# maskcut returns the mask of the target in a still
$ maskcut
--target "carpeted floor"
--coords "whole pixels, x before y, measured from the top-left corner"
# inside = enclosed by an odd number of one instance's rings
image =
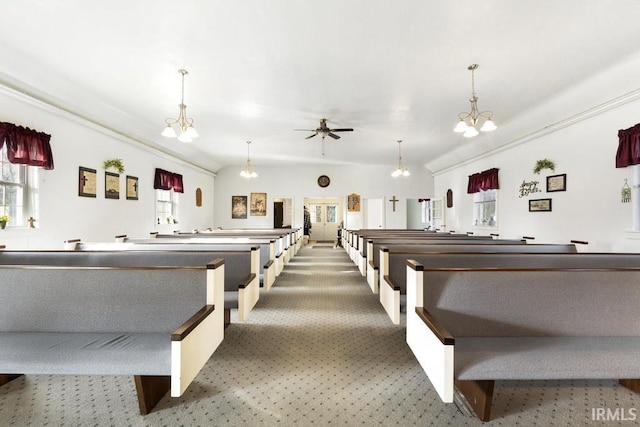
[[[483,425],[480,421],[459,411],[454,404],[442,404],[405,342],[404,327],[392,325],[378,301],[343,250],[329,247],[306,247],[289,263],[269,293],[264,292],[246,324],[235,323],[234,313],[224,341],[182,398],[165,397],[150,415],[139,416],[133,381],[129,377],[53,376],[39,375],[23,377],[0,388],[0,425],[75,425],[191,426],[356,425],[406,426],[413,425]],[[611,381],[511,382],[496,382],[491,426],[535,425],[548,426],[603,424],[591,420],[597,408],[607,408],[618,421],[607,421],[606,425],[638,423],[632,417],[640,403],[637,395]]]

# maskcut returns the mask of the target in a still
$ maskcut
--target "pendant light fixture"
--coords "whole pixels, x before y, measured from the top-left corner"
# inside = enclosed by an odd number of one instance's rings
[[[188,71],[184,69],[180,69],[179,72],[182,76],[182,93],[181,102],[179,105],[179,114],[178,118],[168,118],[164,120],[166,125],[164,130],[161,134],[166,137],[173,138],[178,137],[179,141],[187,143],[192,141],[192,139],[198,137],[198,134],[193,125],[193,119],[187,117],[186,106],[184,103],[184,79]],[[176,132],[173,125],[176,125],[179,130],[179,136]]]
[[[410,173],[407,169],[407,168],[402,165],[401,148],[401,140],[398,140],[398,167],[391,173],[392,177],[405,176],[405,177],[410,175]]]
[[[247,141],[247,160],[245,168],[240,172],[240,176],[245,177],[243,178],[249,179],[258,177],[258,175],[255,171],[251,166],[250,162],[249,151],[251,141]]]
[[[459,121],[457,125],[454,129],[454,132],[463,133],[463,136],[468,138],[473,137],[479,134],[476,126],[481,118],[485,120],[479,131],[488,132],[498,128],[492,120],[493,112],[489,111],[484,111],[480,112],[477,105],[478,99],[475,92],[474,79],[474,71],[478,68],[478,64],[471,64],[468,68],[472,74],[472,92],[471,97],[469,100],[471,104],[471,111],[458,114]]]

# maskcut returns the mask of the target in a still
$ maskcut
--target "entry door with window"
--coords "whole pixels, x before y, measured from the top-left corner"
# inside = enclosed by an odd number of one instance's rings
[[[338,219],[338,204],[311,204],[310,207],[311,220],[312,226],[310,236],[310,240],[319,241],[334,241],[337,239]]]

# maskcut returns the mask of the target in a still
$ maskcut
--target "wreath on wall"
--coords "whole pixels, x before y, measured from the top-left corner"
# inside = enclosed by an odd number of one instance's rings
[[[545,158],[537,161],[532,171],[536,174],[540,174],[540,172],[544,169],[550,169],[551,171],[555,171],[555,165],[552,161]]]
[[[106,170],[110,168],[116,169],[119,173],[123,173],[125,170],[124,165],[122,159],[111,159],[109,160],[105,160],[103,164],[103,168]]]

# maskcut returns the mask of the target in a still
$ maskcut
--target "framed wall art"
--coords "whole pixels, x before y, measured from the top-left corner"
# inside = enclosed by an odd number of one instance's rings
[[[546,180],[546,191],[551,192],[566,191],[566,174],[560,174],[558,175],[548,176]]]
[[[232,196],[232,219],[247,219],[247,196]]]
[[[267,208],[267,197],[266,193],[251,193],[250,206],[250,216],[266,216]]]
[[[539,199],[529,200],[529,212],[550,212],[552,209],[552,199]]]
[[[126,178],[126,199],[129,200],[138,200],[138,177],[131,176],[127,175]]]
[[[348,212],[360,212],[360,195],[353,193],[348,195],[348,202],[347,204],[348,208]]]
[[[105,198],[110,199],[119,199],[119,179],[120,175],[117,173],[109,172],[105,172]]]
[[[79,180],[78,195],[84,197],[90,197],[95,198],[97,193],[96,191],[97,185],[96,186],[97,170],[84,167],[79,167]]]

